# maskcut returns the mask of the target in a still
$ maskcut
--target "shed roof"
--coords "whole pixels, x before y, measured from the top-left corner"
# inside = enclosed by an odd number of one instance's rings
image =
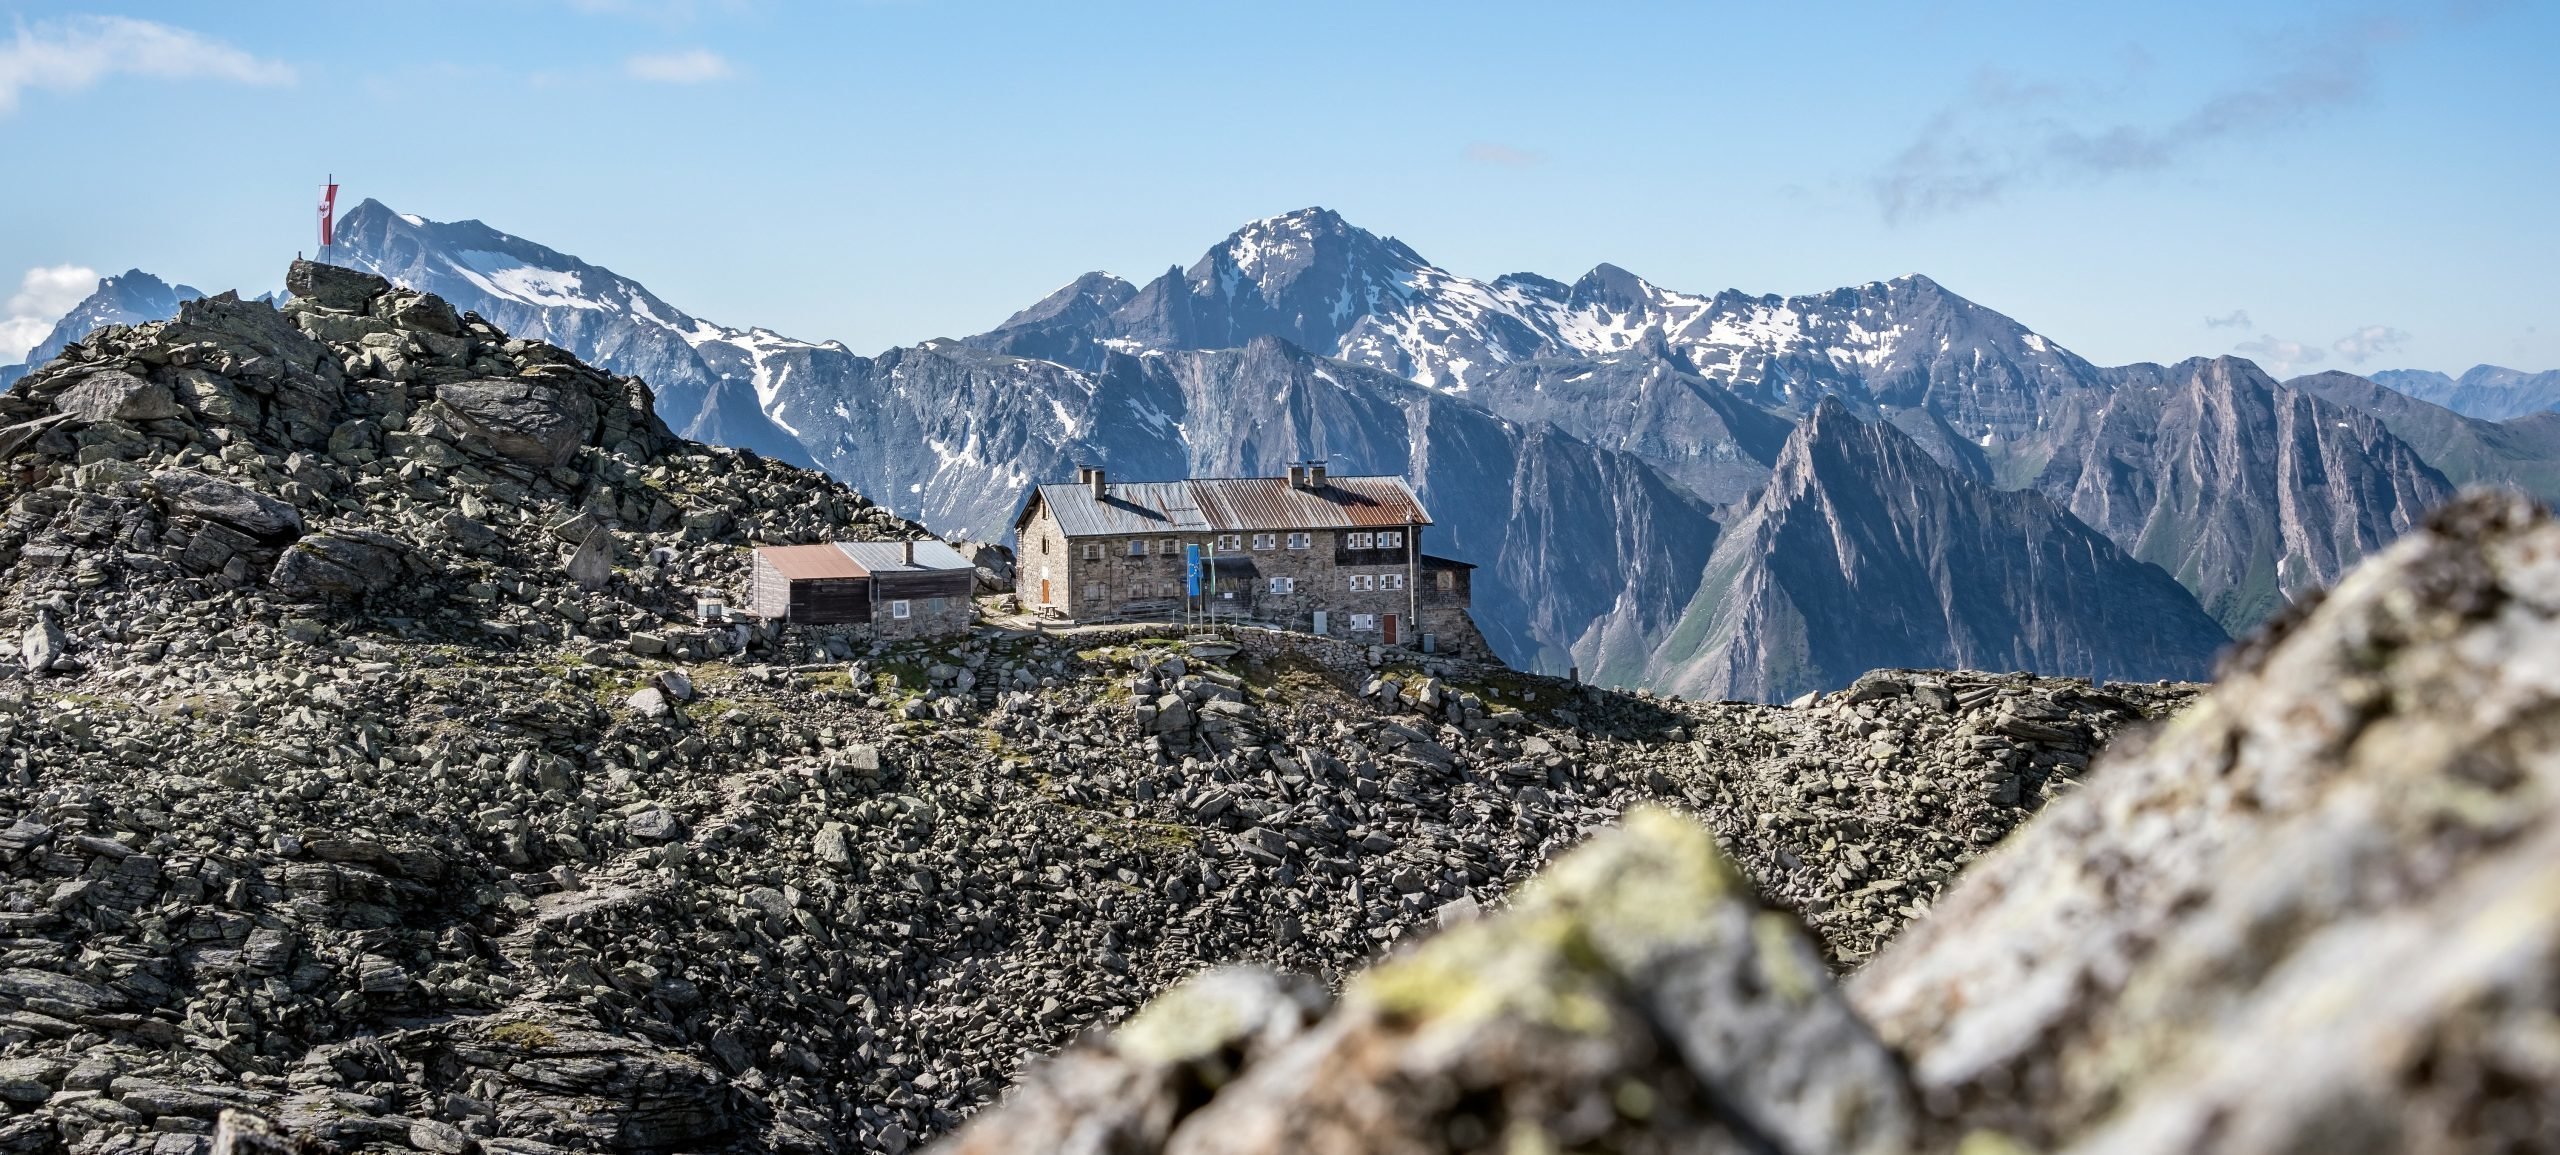
[[[1191,532],[1230,532],[1383,527],[1431,523],[1431,517],[1403,478],[1394,476],[1338,476],[1315,488],[1294,487],[1284,478],[1234,478],[1142,483],[1110,483],[1103,498],[1096,500],[1087,484],[1050,484],[1037,488],[1037,502],[1050,508],[1069,537]]]
[[[772,566],[785,580],[839,579],[868,577],[867,571],[837,546],[828,544],[759,547],[756,551],[757,556]]]

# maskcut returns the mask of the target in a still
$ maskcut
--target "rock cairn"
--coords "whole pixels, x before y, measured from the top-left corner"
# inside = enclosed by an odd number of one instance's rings
[[[2070,795],[1962,874],[1940,902],[1838,987],[1795,917],[1760,905],[1702,827],[1648,808],[1554,864],[1495,916],[1420,940],[1350,982],[1329,1012],[1311,987],[1259,972],[1214,971],[1162,998],[1117,1032],[1032,1067],[1005,1107],[979,1117],[940,1150],[1239,1154],[1499,1151],[2203,1152],[2548,1150],[2560,1123],[2560,559],[2560,524],[2519,497],[2474,493],[2352,574],[2323,602],[2237,653],[2221,685],[2144,744],[2120,746]]]
[[[693,620],[696,594],[737,594],[750,545],[922,533],[820,476],[673,438],[650,413],[648,391],[371,277],[297,264],[285,310],[224,296],[191,303],[172,322],[102,331],[0,395],[1,573],[16,656],[0,683],[0,1151],[417,1150],[542,1155],[559,1150],[905,1151],[992,1102],[1026,1057],[1110,1024],[1203,967],[1243,960],[1317,976],[1299,1006],[1395,943],[1493,907],[1543,862],[1651,798],[1703,815],[1758,889],[1818,920],[1820,935],[1787,948],[1809,973],[1866,956],[1962,865],[2061,789],[2117,729],[2182,703],[2187,687],[2105,687],[2012,675],[1885,673],[1801,710],[1680,702],[1381,652],[1321,662],[1283,637],[1245,648],[1124,633],[1052,637],[988,631],[938,644],[876,647]],[[1706,1110],[1677,1085],[1662,1084],[1664,1110]]]

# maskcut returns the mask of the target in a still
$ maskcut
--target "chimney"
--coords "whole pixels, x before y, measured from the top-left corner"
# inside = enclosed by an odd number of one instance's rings
[[[1288,467],[1288,482],[1291,488],[1305,488],[1305,468],[1302,464],[1293,462]]]
[[[1106,478],[1104,469],[1099,466],[1089,467],[1088,480],[1093,498],[1097,501],[1105,500],[1106,496]]]
[[[1321,489],[1327,485],[1327,461],[1315,460],[1307,463],[1305,467],[1306,485],[1308,489]]]
[[[915,540],[906,538],[903,542],[903,562],[910,567],[915,564]]]

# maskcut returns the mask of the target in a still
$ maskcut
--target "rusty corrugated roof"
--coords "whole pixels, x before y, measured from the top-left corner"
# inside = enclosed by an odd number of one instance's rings
[[[1039,501],[1052,510],[1067,536],[1142,536],[1159,533],[1239,532],[1358,528],[1429,524],[1433,520],[1403,478],[1391,476],[1331,477],[1323,488],[1293,488],[1285,478],[1195,479],[1181,482],[1109,483],[1104,498],[1097,501],[1086,484],[1053,484],[1038,487]]]
[[[861,578],[869,576],[866,570],[834,544],[762,547],[756,550],[757,556],[772,565],[785,580]]]

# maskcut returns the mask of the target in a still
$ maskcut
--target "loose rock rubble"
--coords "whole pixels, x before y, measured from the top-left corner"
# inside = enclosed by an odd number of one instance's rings
[[[1143,1009],[1124,1029],[1031,1067],[1004,1107],[976,1119],[940,1150],[1217,1153],[1541,1151],[2226,1152],[2549,1150],[2560,1119],[2560,524],[2519,497],[2475,493],[2351,575],[2321,605],[2236,654],[2225,682],[2142,746],[2120,745],[2080,788],[1964,874],[1936,907],[1837,988],[1792,917],[1758,907],[1700,827],[1648,808],[1550,867],[1496,915],[1419,941],[1352,981],[1330,1013],[1276,975],[1214,971]]]
[[[650,413],[648,391],[368,276],[297,264],[284,311],[226,296],[189,303],[172,322],[102,331],[0,396],[7,501],[0,556],[18,664],[0,672],[0,1149],[202,1155],[229,1111],[240,1143],[386,1149],[543,1155],[554,1150],[905,1151],[992,1101],[1026,1056],[1110,1024],[1205,965],[1246,960],[1318,976],[1297,1006],[1401,939],[1496,905],[1545,860],[1652,797],[1702,814],[1763,893],[1814,918],[1821,938],[1785,948],[1811,974],[1870,953],[1954,871],[2070,782],[2117,729],[2177,708],[2191,687],[2104,687],[2016,675],[1885,673],[1804,709],[1679,702],[1282,635],[1205,642],[1113,630],[1054,636],[996,632],[903,646],[693,618],[698,595],[737,594],[752,543],[914,536],[923,531],[817,475],[675,439]],[[1553,1101],[1575,1101],[1642,1050],[1633,1036]],[[1653,1089],[1664,1112],[1709,1110],[1676,1080]],[[975,547],[983,581],[1001,582],[1005,558]]]

